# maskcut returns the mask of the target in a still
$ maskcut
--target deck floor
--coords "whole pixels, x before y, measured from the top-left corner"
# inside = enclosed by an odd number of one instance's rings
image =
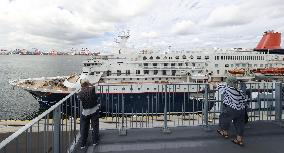
[[[166,134],[161,132],[161,128],[139,129],[129,129],[127,132],[127,136],[119,136],[117,130],[100,130],[101,140],[98,146],[90,146],[87,148],[82,150],[77,146],[74,152],[101,153],[172,153],[181,153],[185,152],[196,153],[220,153],[224,152],[237,153],[284,153],[284,124],[280,125],[273,122],[254,122],[247,125],[245,131],[245,146],[241,147],[232,143],[229,139],[225,139],[219,136],[216,131],[217,126],[213,126],[208,129],[206,129],[200,126],[192,127],[179,127],[171,128],[171,134]],[[233,128],[229,131],[232,133],[231,137],[234,137],[234,129]]]

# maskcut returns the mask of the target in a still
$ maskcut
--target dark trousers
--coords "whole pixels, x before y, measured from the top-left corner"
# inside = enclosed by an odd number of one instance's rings
[[[245,119],[245,110],[236,110],[228,106],[224,105],[223,110],[219,117],[219,124],[220,128],[227,131],[229,128],[232,121],[236,131],[236,134],[240,136],[243,136],[244,131]]]
[[[96,112],[87,116],[86,116],[82,114],[81,113],[80,126],[81,142],[81,146],[86,146],[89,130],[90,125],[90,121],[91,121],[91,125],[93,130],[92,131],[92,143],[98,143],[99,139],[99,111]]]

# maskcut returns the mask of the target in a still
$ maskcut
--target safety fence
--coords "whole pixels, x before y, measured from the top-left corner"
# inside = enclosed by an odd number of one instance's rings
[[[54,153],[63,152],[71,152],[73,148],[72,148],[78,139],[78,132],[80,127],[78,125],[80,114],[81,108],[80,103],[77,102],[75,93],[78,91],[74,91],[44,112],[14,133],[0,143],[0,153],[8,153],[12,152],[19,153],[30,153],[37,152],[35,153],[44,152],[56,152]]]
[[[111,85],[101,84],[94,88],[96,95],[95,97],[101,105],[100,129],[118,129],[118,134],[122,135],[126,135],[129,128],[160,128],[166,133],[170,132],[170,127],[185,126],[196,126],[200,125],[206,127],[218,124],[218,119],[223,107],[222,100],[222,96],[212,84],[198,83],[186,83],[182,84],[129,84],[119,85],[115,84]],[[28,153],[35,152],[72,152],[79,138],[79,124],[81,112],[81,105],[74,91],[66,97],[57,103],[6,139],[0,143],[0,153],[13,152],[24,152]],[[282,102],[284,95],[283,83],[275,82],[261,82],[257,83],[241,83],[240,87],[246,94],[248,101],[248,106],[247,110],[250,122],[259,121],[264,121],[283,122],[283,106]]]

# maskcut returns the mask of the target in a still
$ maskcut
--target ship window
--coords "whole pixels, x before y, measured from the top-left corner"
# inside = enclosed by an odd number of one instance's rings
[[[147,78],[144,79],[147,80]]]
[[[139,80],[139,78],[136,79]]]
[[[223,56],[221,56],[221,60],[223,60]]]
[[[219,60],[219,56],[217,56],[217,60]]]
[[[140,90],[140,88],[137,89]]]
[[[167,59],[166,55],[163,59]]]
[[[94,72],[90,72],[90,75],[94,75]]]
[[[171,66],[175,66],[175,63],[171,63]]]
[[[219,74],[219,70],[217,70],[217,74]]]
[[[234,67],[234,64],[231,64],[231,67]]]
[[[186,56],[184,55],[181,57],[184,59],[186,59]]]
[[[190,59],[194,59],[194,55],[193,57],[191,54]]]
[[[149,59],[152,60],[153,60],[153,59],[152,55]]]
[[[149,90],[149,88],[146,89]]]
[[[179,59],[179,56],[174,57],[177,59]]]
[[[107,76],[110,76],[111,75],[111,71],[109,69],[107,72]]]
[[[146,60],[148,58],[145,56],[144,55],[143,60]]]
[[[209,59],[209,56],[205,56],[205,59]]]
[[[163,75],[167,75],[166,70],[163,70]]]
[[[158,57],[157,55],[156,59],[160,59],[159,55]]]
[[[225,67],[229,67],[229,64],[225,64]]]
[[[215,64],[216,69],[218,66],[218,64]]]
[[[149,70],[144,70],[144,74],[149,74]]]
[[[254,64],[254,67],[257,67],[257,64]]]
[[[151,79],[154,80],[154,78]]]
[[[140,70],[136,70],[136,74],[140,74]]]
[[[125,80],[125,78],[122,79]]]
[[[248,67],[252,67],[252,64],[248,64]]]
[[[144,63],[144,66],[148,66],[148,63]]]
[[[158,74],[158,70],[154,70],[154,75],[157,75]]]
[[[236,63],[236,67],[239,67],[241,65],[237,64]]]
[[[161,78],[158,79],[161,80]]]
[[[197,56],[197,59],[201,59],[201,56]]]
[[[125,90],[124,86],[122,89],[123,90]]]
[[[157,63],[153,63],[153,66],[157,66]]]
[[[132,80],[132,78],[129,79]]]
[[[176,70],[172,70],[172,75],[175,76],[176,74]]]
[[[156,90],[156,88],[153,89]]]
[[[244,63],[243,62],[242,67],[246,67],[246,64]]]
[[[121,70],[117,70],[117,76],[120,76],[121,74]]]
[[[169,57],[169,59],[172,59],[172,57]]]
[[[182,66],[182,63],[178,63],[178,66]]]
[[[130,70],[126,70],[126,75],[130,75]]]
[[[168,66],[168,63],[164,63],[164,66]]]
[[[260,67],[263,67],[263,64],[260,64]]]
[[[96,72],[96,74],[100,74],[100,72]]]

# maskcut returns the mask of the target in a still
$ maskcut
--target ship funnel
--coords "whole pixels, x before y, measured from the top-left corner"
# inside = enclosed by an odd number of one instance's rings
[[[281,45],[280,47],[281,41],[281,33],[272,31],[268,31],[264,32],[264,34],[262,38],[255,49],[255,50],[259,50],[276,49],[281,49]]]

